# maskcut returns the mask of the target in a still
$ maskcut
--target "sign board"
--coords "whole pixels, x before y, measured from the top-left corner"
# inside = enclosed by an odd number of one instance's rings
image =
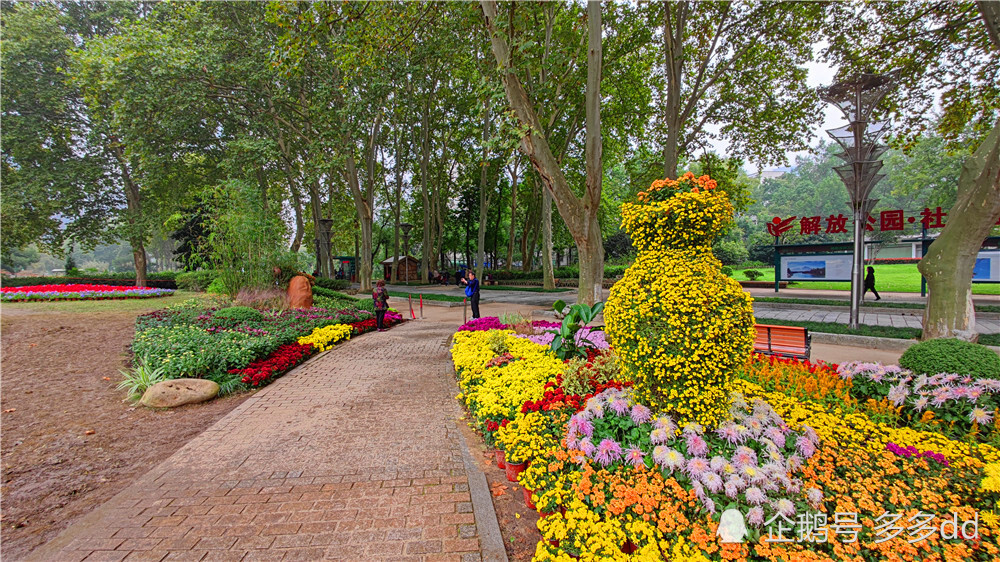
[[[852,254],[813,254],[811,255],[792,255],[780,257],[780,281],[851,281]]]
[[[972,282],[991,282],[995,283],[1000,282],[1000,250],[985,250],[978,253],[973,270]]]

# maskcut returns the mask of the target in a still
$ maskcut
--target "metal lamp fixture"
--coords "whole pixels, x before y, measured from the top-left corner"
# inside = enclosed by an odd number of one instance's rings
[[[856,330],[859,325],[862,290],[864,247],[864,235],[868,217],[878,200],[869,198],[873,188],[886,175],[879,172],[883,165],[880,157],[888,150],[886,146],[878,142],[888,129],[886,122],[870,122],[871,116],[879,102],[891,91],[898,76],[898,71],[885,74],[863,73],[819,90],[821,99],[836,106],[849,122],[846,126],[828,130],[829,134],[845,151],[836,155],[846,162],[834,168],[846,186],[854,219],[854,252],[852,264],[850,327]]]

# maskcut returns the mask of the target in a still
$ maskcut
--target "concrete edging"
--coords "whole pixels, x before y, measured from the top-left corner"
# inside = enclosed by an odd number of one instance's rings
[[[910,347],[918,343],[918,340],[864,336],[844,334],[836,334],[820,332],[810,332],[813,343],[854,347],[892,351],[904,352]],[[989,349],[1000,354],[1000,347],[994,346],[984,346]]]

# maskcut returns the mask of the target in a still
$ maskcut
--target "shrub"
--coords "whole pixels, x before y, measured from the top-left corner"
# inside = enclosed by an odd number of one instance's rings
[[[223,279],[221,277],[217,277],[211,281],[211,282],[206,288],[206,292],[213,294],[224,294],[226,291]]]
[[[71,277],[61,276],[15,277],[4,277],[2,283],[3,287],[16,287],[61,284],[89,284],[123,286],[135,286],[135,273],[101,273],[93,276]],[[174,281],[173,272],[162,272],[151,274],[147,278],[147,286],[155,288],[177,289],[179,285]]]
[[[214,270],[199,270],[178,274],[176,277],[177,288],[192,291],[197,291],[201,292],[206,291],[209,286],[218,276],[218,272]]]
[[[746,261],[749,256],[746,248],[742,242],[734,240],[725,240],[717,243],[713,248],[713,252],[718,259],[725,265],[734,265]]]
[[[720,271],[724,275],[729,276],[727,277],[732,277],[732,276],[734,272],[733,268],[729,266],[723,266]]]
[[[951,373],[979,378],[1000,378],[1000,355],[981,345],[956,339],[933,339],[913,345],[900,357],[899,365],[918,374],[932,375],[942,373]]]
[[[334,279],[318,277],[315,280],[315,285],[324,289],[335,291],[343,290],[350,287],[350,281],[342,279]],[[315,286],[314,288],[314,294],[315,292]]]
[[[263,318],[263,314],[257,310],[246,306],[232,306],[234,307],[224,308],[217,311],[213,314],[213,319],[224,322],[231,325],[238,325],[243,323],[259,321]]]
[[[288,308],[287,290],[283,290],[273,286],[265,288],[252,288],[246,287],[240,290],[233,301],[236,305],[248,307],[258,310],[283,310]]]
[[[743,272],[746,277],[751,281],[755,281],[762,277],[763,277],[763,273],[757,270],[753,269],[748,269]]]

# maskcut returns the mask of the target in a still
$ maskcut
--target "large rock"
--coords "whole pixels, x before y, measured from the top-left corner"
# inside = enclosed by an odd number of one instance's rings
[[[313,303],[313,297],[310,279],[303,275],[297,275],[290,280],[287,292],[289,301],[289,306],[294,309],[307,309],[312,307]]]
[[[147,389],[140,401],[144,406],[156,408],[170,408],[192,403],[207,401],[215,397],[219,392],[220,388],[218,384],[210,380],[198,379],[174,379],[156,383]]]

